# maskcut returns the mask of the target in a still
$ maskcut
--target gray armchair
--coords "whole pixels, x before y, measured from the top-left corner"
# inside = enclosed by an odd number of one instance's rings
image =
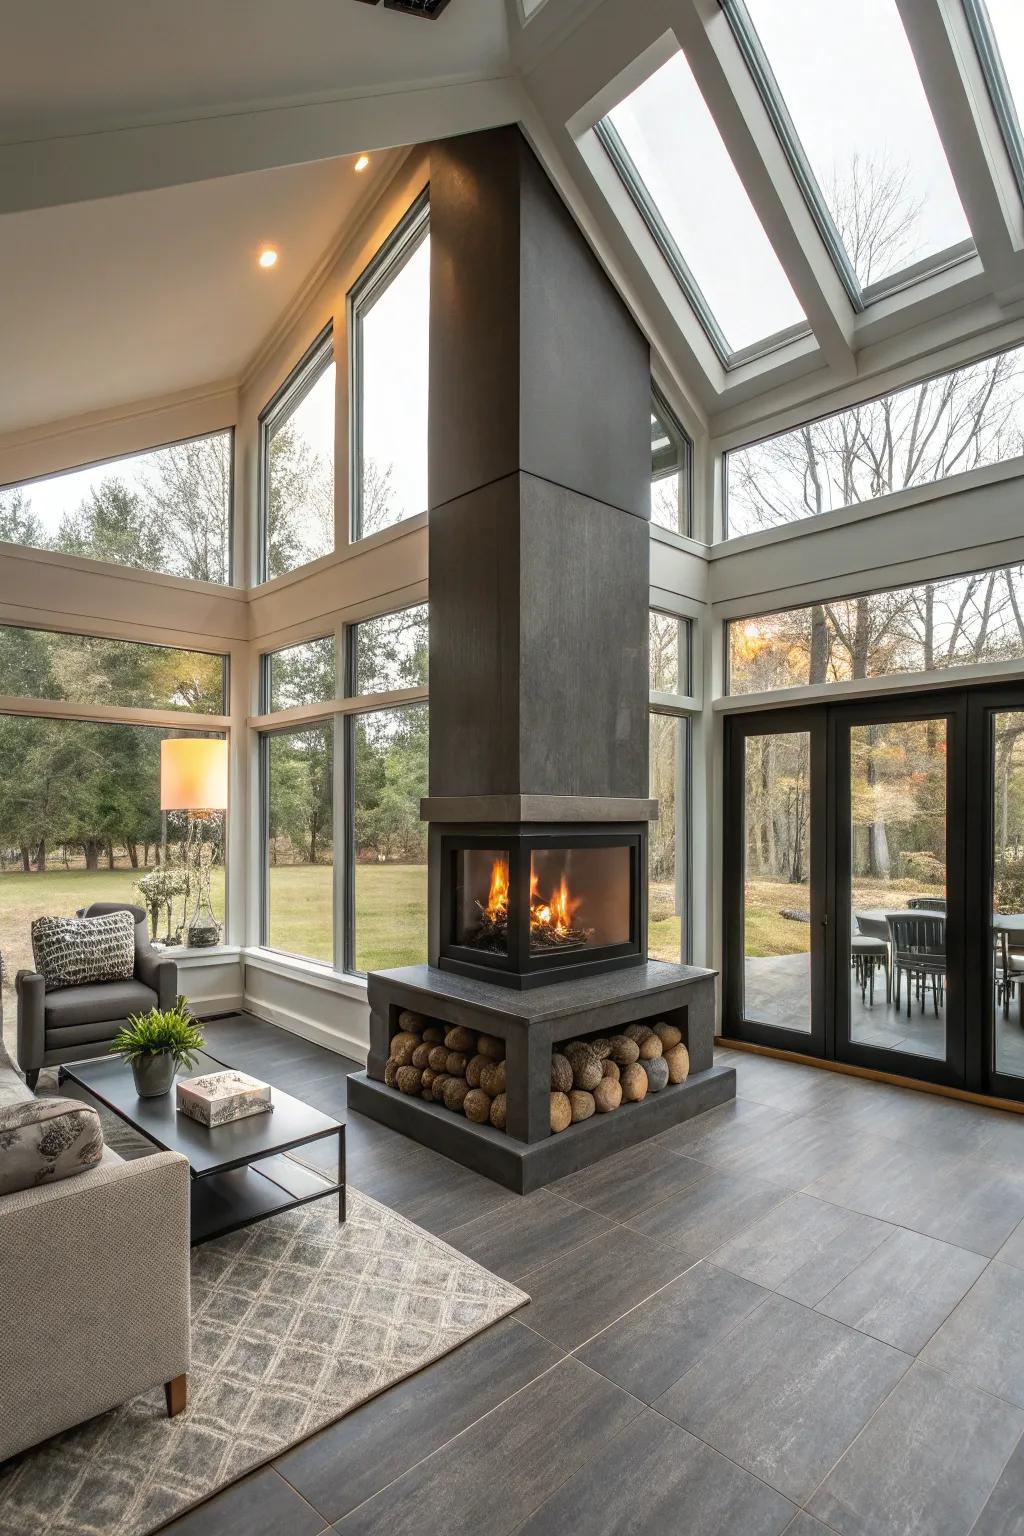
[[[17,972],[17,1059],[30,1088],[35,1088],[41,1067],[101,1056],[131,1014],[172,1006],[177,996],[177,968],[174,961],[164,957],[150,944],[145,909],[128,903],[96,902],[76,914],[87,917],[123,910],[131,912],[135,920],[135,965],[132,979],[47,990],[43,976],[27,970]]]

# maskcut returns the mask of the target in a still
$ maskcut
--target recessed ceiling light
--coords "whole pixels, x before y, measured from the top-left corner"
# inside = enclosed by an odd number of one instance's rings
[[[272,247],[265,247],[260,253],[258,260],[261,267],[265,269],[269,269],[275,266],[278,260],[278,251]]]
[[[359,156],[355,162],[354,169],[357,173],[364,171],[370,165],[370,157],[364,153]]]

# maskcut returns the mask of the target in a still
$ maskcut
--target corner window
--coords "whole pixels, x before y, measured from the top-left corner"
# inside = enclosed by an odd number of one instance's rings
[[[692,444],[659,392],[655,389],[652,394],[651,417],[652,458],[651,493],[651,516],[654,524],[682,535],[691,535]]]
[[[226,710],[227,659],[221,655],[98,636],[81,635],[0,625],[0,676],[4,693],[13,696],[101,706],[178,710],[221,716]]]
[[[351,627],[349,633],[349,693],[357,696],[425,686],[427,682],[429,636],[428,605],[422,604],[359,622]]]
[[[649,640],[650,690],[654,692],[686,697],[692,694],[691,670],[692,621],[684,617],[651,609],[649,616]]]
[[[223,431],[0,489],[0,541],[191,579],[225,584],[231,581],[231,517],[233,432]]]
[[[263,657],[262,702],[261,707],[265,713],[326,702],[337,696],[337,672],[335,658],[335,641],[332,635],[278,650]]]
[[[335,368],[331,327],[320,336],[261,415],[260,494],[261,543],[260,580],[267,580],[287,573],[331,553],[335,547],[334,518]]]
[[[351,304],[354,418],[353,427],[353,540],[364,538],[427,510],[427,435],[428,419],[430,264],[429,204],[425,196],[417,203],[352,291]]]

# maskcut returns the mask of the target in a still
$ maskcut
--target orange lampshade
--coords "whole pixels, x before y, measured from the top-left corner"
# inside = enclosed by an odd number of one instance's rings
[[[224,740],[187,738],[171,738],[161,742],[161,809],[198,811],[213,810],[226,810],[228,802],[228,743]]]

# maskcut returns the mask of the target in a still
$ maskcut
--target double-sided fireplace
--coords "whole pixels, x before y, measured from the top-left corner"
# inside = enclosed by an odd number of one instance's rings
[[[647,824],[606,824],[594,829],[573,825],[431,826],[431,838],[437,850],[433,865],[440,922],[438,960],[441,969],[524,990],[571,977],[644,963]]]
[[[348,1106],[519,1192],[528,1192],[735,1096],[735,1072],[714,1062],[715,977],[712,971],[647,958],[647,824],[659,814],[649,795],[650,348],[516,126],[447,139],[430,147],[431,275],[428,439],[430,695],[429,790],[420,811],[429,826],[428,963],[369,973],[370,1038],[366,1072],[348,1078]]]

